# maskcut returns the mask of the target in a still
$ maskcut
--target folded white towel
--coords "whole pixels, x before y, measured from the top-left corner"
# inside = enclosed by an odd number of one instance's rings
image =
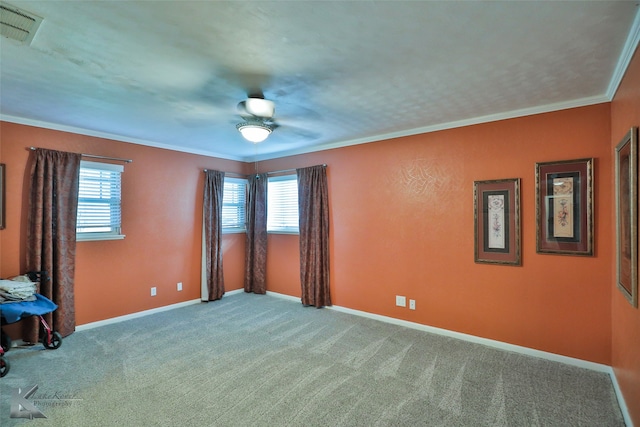
[[[9,280],[0,279],[0,289],[3,293],[12,295],[17,299],[25,299],[30,297],[34,295],[36,291],[36,284],[32,282],[28,282]]]

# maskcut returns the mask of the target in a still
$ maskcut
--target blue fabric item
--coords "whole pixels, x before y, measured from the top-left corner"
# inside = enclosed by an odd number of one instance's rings
[[[36,315],[43,315],[55,311],[58,307],[57,305],[47,298],[39,294],[35,294],[36,300],[34,301],[23,301],[0,304],[0,314],[5,323],[10,324],[18,321],[25,317]]]

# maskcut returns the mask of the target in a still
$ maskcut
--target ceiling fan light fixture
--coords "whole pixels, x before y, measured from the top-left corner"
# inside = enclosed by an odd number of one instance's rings
[[[272,126],[259,122],[243,122],[236,125],[236,127],[245,139],[255,144],[259,143],[265,140],[273,130]]]

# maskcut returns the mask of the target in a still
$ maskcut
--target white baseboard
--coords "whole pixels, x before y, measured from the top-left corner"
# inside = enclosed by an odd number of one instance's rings
[[[618,385],[614,370],[611,366],[530,348],[453,331],[380,315],[370,313],[334,305],[325,308],[345,313],[401,326],[466,341],[484,345],[502,350],[514,352],[525,355],[566,364],[578,367],[608,374],[610,376],[617,399],[625,422],[627,427],[633,427],[633,425],[624,398]],[[274,292],[267,291],[268,295],[300,303],[300,298]]]
[[[563,363],[600,372],[609,373],[610,366],[552,353],[481,337],[426,325],[394,318],[337,306],[332,306],[327,308],[338,311],[405,327],[475,343],[507,351],[515,352],[526,355]]]
[[[266,291],[267,295],[279,298],[288,300],[294,302],[301,303],[301,298],[275,292],[270,291]]]
[[[190,305],[200,303],[200,299],[195,299],[187,301],[156,308],[134,313],[89,323],[76,326],[76,331],[80,331],[87,330],[111,324],[119,323],[125,321],[165,311]]]
[[[91,329],[98,327],[121,322],[169,310],[203,302],[201,299],[195,299],[187,301],[138,312],[103,320],[80,325],[76,326],[76,331],[79,331]],[[243,288],[225,292],[227,296],[244,292]]]
[[[627,405],[621,390],[617,381],[617,379],[613,368],[610,368],[610,375],[613,386],[617,399],[619,405],[623,416],[626,427],[633,427],[634,425],[629,413]]]
[[[617,399],[625,422],[628,427],[634,427],[629,412],[612,367],[607,365],[561,355],[485,338],[403,320],[338,306],[331,306],[326,308],[337,311],[418,330],[475,343],[503,350],[540,358],[595,371],[606,373],[610,376]],[[179,303],[152,309],[104,320],[77,326],[76,331],[86,330],[137,318],[202,302],[200,299],[196,299]],[[301,298],[270,291],[266,291],[267,295],[299,303]],[[226,292],[227,296],[243,293],[243,288]]]

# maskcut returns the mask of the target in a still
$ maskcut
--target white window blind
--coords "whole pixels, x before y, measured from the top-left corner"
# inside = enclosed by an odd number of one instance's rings
[[[245,223],[246,221],[245,217],[246,185],[246,179],[234,178],[230,178],[224,177],[223,201],[222,216],[222,225],[223,233],[243,232],[246,231]]]
[[[297,175],[285,175],[283,176],[269,177],[267,197],[267,231],[275,233],[299,233],[298,210],[298,196]]]
[[[78,240],[97,240],[120,239],[125,237],[121,233],[121,174],[125,168],[121,165],[86,161],[81,161],[76,230]]]

